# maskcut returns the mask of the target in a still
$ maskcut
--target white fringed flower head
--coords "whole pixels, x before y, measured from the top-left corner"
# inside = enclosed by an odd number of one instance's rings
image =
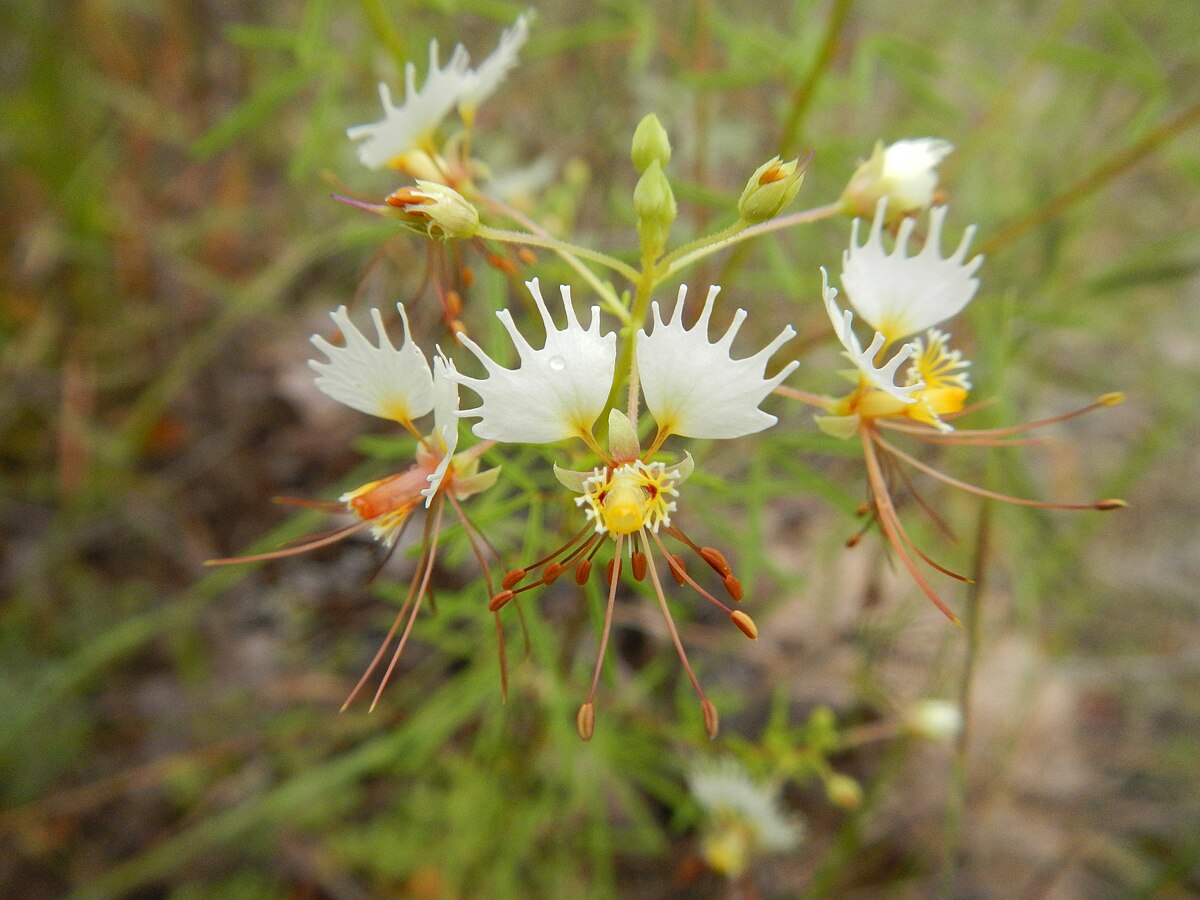
[[[705,813],[705,820],[702,849],[705,860],[714,870],[733,879],[744,873],[755,856],[792,850],[800,843],[804,827],[799,819],[784,812],[780,807],[777,788],[755,782],[736,759],[727,757],[717,761],[697,762],[686,775],[689,791]]]
[[[908,243],[918,222],[910,217],[900,224],[892,252],[886,251],[882,240],[888,201],[884,199],[879,201],[866,242],[859,244],[860,219],[855,219],[852,225],[850,246],[843,256],[842,283],[855,310],[890,343],[931,327],[957,314],[970,302],[978,287],[978,279],[973,277],[983,260],[982,254],[965,260],[975,230],[974,226],[967,226],[956,250],[948,259],[941,256],[941,234],[947,211],[943,205],[929,212],[929,229],[924,246],[914,255],[909,256]]]
[[[664,320],[657,301],[652,306],[654,323],[651,332],[639,332],[637,346],[638,371],[646,404],[662,433],[697,438],[735,438],[760,431],[773,425],[778,418],[757,408],[767,395],[798,367],[798,361],[789,362],[772,378],[763,377],[770,357],[796,333],[790,325],[784,328],[771,343],[751,357],[734,360],[731,355],[731,345],[747,314],[739,308],[725,334],[715,342],[709,342],[708,329],[719,286],[711,287],[699,318],[689,330],[682,322],[687,286],[681,286],[670,322]]]
[[[881,198],[889,201],[889,214],[893,223],[903,217],[930,207],[934,201],[938,181],[937,166],[955,148],[944,139],[928,138],[899,140],[884,149],[882,142],[877,143],[870,159],[861,165],[851,178],[841,200],[847,212],[858,215],[870,215]]]
[[[371,309],[379,346],[373,345],[351,321],[345,305],[330,314],[345,339],[345,346],[337,347],[319,335],[312,335],[311,342],[328,357],[328,361],[310,360],[309,365],[317,372],[316,385],[327,396],[361,412],[402,423],[409,423],[430,411],[434,404],[433,376],[421,349],[409,339],[409,325],[403,305],[397,304],[402,324],[402,340],[398,350],[389,340],[379,310]]]
[[[456,106],[468,76],[469,54],[460,44],[456,47],[445,67],[438,64],[438,41],[429,42],[429,72],[420,91],[416,87],[416,70],[412,61],[405,66],[405,98],[400,106],[393,105],[389,87],[383,81],[378,86],[385,117],[377,122],[349,127],[346,133],[352,141],[363,141],[358,149],[359,160],[370,169],[377,169],[387,166],[399,166],[405,154],[417,149],[426,142],[448,112]]]
[[[529,10],[519,16],[512,26],[502,33],[497,48],[476,68],[467,71],[458,97],[458,109],[463,120],[470,128],[479,103],[492,94],[510,70],[517,64],[519,51],[528,39],[529,25],[534,17],[533,11]]]
[[[349,127],[346,133],[351,140],[362,141],[358,151],[360,161],[370,168],[403,167],[405,155],[415,150],[423,150],[434,131],[449,112],[457,106],[465,124],[470,128],[479,103],[493,92],[507,73],[517,62],[518,51],[527,39],[532,13],[527,12],[502,34],[498,48],[476,69],[471,69],[469,54],[461,44],[456,46],[445,67],[438,65],[438,41],[431,40],[429,51],[429,72],[421,89],[416,89],[416,68],[410,61],[405,68],[405,99],[399,106],[393,104],[388,86],[380,82],[379,89],[385,117],[377,122]]]
[[[912,394],[924,386],[920,382],[899,387],[895,382],[896,374],[900,366],[913,355],[915,348],[913,344],[905,344],[882,366],[875,365],[875,359],[887,342],[885,336],[877,330],[870,345],[864,350],[852,328],[853,316],[851,310],[842,310],[836,300],[838,290],[829,285],[827,271],[822,267],[822,290],[825,306],[835,332],[844,349],[844,354],[852,363],[869,384],[904,403],[913,403],[915,399]]]
[[[480,417],[472,431],[481,438],[507,442],[548,443],[572,437],[590,437],[592,426],[604,409],[613,378],[616,356],[616,333],[600,334],[599,306],[591,307],[591,322],[586,329],[579,323],[573,308],[569,285],[560,287],[567,327],[560,329],[555,325],[541,294],[537,278],[526,283],[541,316],[547,334],[543,348],[535,350],[521,334],[507,309],[496,313],[516,346],[520,364],[515,370],[502,367],[465,334],[458,335],[462,343],[483,364],[486,378],[467,377],[452,369],[448,377],[478,393],[482,404],[459,415]]]

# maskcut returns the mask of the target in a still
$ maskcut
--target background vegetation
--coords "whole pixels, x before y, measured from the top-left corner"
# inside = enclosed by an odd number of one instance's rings
[[[519,67],[481,112],[480,150],[499,173],[544,160],[557,177],[531,208],[557,231],[621,253],[633,247],[628,140],[643,113],[658,112],[673,137],[681,238],[727,222],[746,176],[773,152],[816,153],[798,204],[827,203],[877,139],[940,135],[959,147],[943,168],[954,230],[975,221],[986,253],[981,294],[957,332],[969,347],[977,396],[998,398],[981,420],[1010,423],[1065,411],[1118,388],[1131,402],[1056,429],[1044,444],[1019,454],[947,453],[945,468],[1007,490],[1066,499],[1124,495],[1131,509],[1108,517],[985,508],[965,496],[934,494],[961,537],[942,552],[955,567],[986,566],[980,591],[946,590],[973,626],[955,630],[890,566],[876,534],[847,551],[863,492],[860,461],[816,431],[804,409],[775,402],[781,425],[737,453],[702,445],[681,521],[734,557],[762,636],[755,645],[683,601],[684,636],[724,716],[723,737],[711,747],[653,609],[632,593],[623,604],[594,742],[581,745],[572,724],[594,651],[592,615],[571,583],[526,604],[528,656],[514,627],[511,698],[500,704],[492,626],[460,532],[450,534],[436,577],[436,602],[377,711],[335,714],[385,630],[412,561],[402,553],[370,588],[375,547],[348,543],[275,565],[210,571],[201,562],[317,528],[270,505],[273,495],[334,497],[412,451],[312,389],[306,339],[338,303],[382,306],[404,297],[425,345],[449,341],[435,302],[421,293],[423,246],[327,198],[332,190],[379,197],[397,184],[358,165],[343,128],[377,116],[375,82],[412,58],[422,71],[429,37],[483,54],[522,7],[488,0],[148,4],[82,0],[0,8],[0,143],[6,167],[0,195],[0,589],[0,892],[9,897],[707,897],[723,886],[697,863],[696,816],[682,777],[691,760],[732,748],[753,759],[782,744],[806,750],[804,723],[822,706],[849,730],[891,720],[920,696],[962,699],[971,725],[956,748],[889,739],[840,749],[830,761],[866,788],[856,812],[830,804],[818,779],[793,779],[783,800],[809,823],[807,840],[795,853],[761,860],[742,889],[766,896],[1177,897],[1200,891],[1200,683],[1195,399],[1200,389],[1200,157],[1197,153],[1200,5],[1159,0],[957,3],[948,0],[546,5]],[[766,336],[793,321],[804,344],[795,386],[833,391],[835,358],[819,302],[818,265],[836,266],[849,229],[841,220],[765,238],[688,274],[693,286],[717,281]],[[545,475],[550,454],[505,453],[503,487],[471,502],[476,519],[509,560],[528,559],[574,521]],[[512,281],[479,260],[463,320],[486,336],[496,308],[521,299]],[[550,282],[568,275],[545,257],[520,269]]]

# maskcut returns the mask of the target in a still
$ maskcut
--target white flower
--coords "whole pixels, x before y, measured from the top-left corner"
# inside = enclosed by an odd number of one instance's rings
[[[863,245],[858,242],[860,220],[856,219],[852,225],[850,246],[843,256],[842,282],[851,303],[867,323],[883,334],[889,343],[940,323],[961,311],[973,297],[978,287],[978,279],[972,277],[984,259],[981,254],[964,263],[975,228],[968,225],[956,251],[948,259],[941,256],[941,233],[947,210],[943,205],[929,212],[929,231],[924,246],[915,256],[908,255],[908,242],[916,226],[914,218],[901,222],[892,253],[885,251],[882,234],[886,217],[887,199],[879,200],[869,235]]]
[[[467,71],[460,90],[458,102],[459,111],[465,123],[471,124],[479,103],[491,95],[506,75],[518,63],[518,52],[527,40],[529,24],[534,14],[531,10],[519,16],[514,24],[502,33],[496,50],[476,68]]]
[[[710,288],[703,310],[691,330],[684,327],[682,319],[687,288],[681,285],[671,321],[664,321],[657,300],[653,304],[654,330],[639,333],[637,345],[638,371],[646,404],[662,432],[697,438],[734,438],[763,430],[776,422],[777,418],[758,409],[759,403],[799,365],[793,360],[771,379],[763,378],[768,360],[781,345],[796,334],[789,325],[768,345],[752,357],[735,360],[730,355],[731,345],[746,316],[745,310],[738,309],[726,333],[715,343],[709,342],[708,329],[719,286]]]
[[[954,739],[962,730],[963,720],[959,707],[951,701],[940,699],[927,698],[918,701],[911,706],[904,717],[904,724],[908,732],[914,736],[933,741],[945,742]]]
[[[848,212],[861,215],[870,214],[880,199],[889,199],[891,217],[895,220],[929,207],[933,202],[938,179],[936,167],[954,148],[948,141],[932,138],[922,138],[897,141],[884,149],[881,142],[877,144],[870,159],[859,167],[851,178],[843,195],[843,204]]]
[[[343,347],[334,346],[321,336],[313,335],[310,341],[329,358],[327,362],[310,359],[309,365],[317,372],[316,385],[326,395],[358,411],[403,423],[409,422],[429,412],[435,403],[433,379],[428,363],[418,346],[410,340],[408,323],[403,305],[397,304],[402,323],[402,341],[399,349],[394,348],[387,335],[379,310],[371,309],[379,344],[373,345],[351,321],[344,305],[330,315],[346,340]]]
[[[388,85],[379,83],[380,98],[384,109],[384,118],[378,122],[350,127],[346,133],[351,140],[364,142],[357,148],[360,161],[369,168],[377,169],[394,163],[425,140],[458,101],[468,76],[469,54],[460,44],[456,47],[444,68],[438,64],[438,44],[436,39],[429,42],[430,69],[423,86],[417,91],[415,66],[410,61],[405,68],[405,99],[400,106],[393,105]]]
[[[687,775],[688,789],[707,815],[703,850],[706,861],[717,871],[729,877],[738,877],[746,870],[753,857],[760,854],[787,851],[797,847],[803,835],[803,826],[798,818],[788,815],[780,809],[776,789],[753,781],[740,763],[730,757],[696,764]]]
[[[526,282],[547,330],[544,347],[536,351],[518,331],[508,310],[497,312],[517,349],[520,365],[514,370],[500,366],[466,335],[458,335],[464,346],[476,356],[486,369],[487,375],[481,379],[465,376],[451,369],[448,377],[478,393],[482,405],[459,413],[460,417],[475,416],[481,418],[472,429],[481,438],[510,442],[545,443],[591,434],[592,425],[603,411],[613,379],[616,356],[616,333],[600,334],[599,308],[593,305],[590,325],[584,330],[574,313],[569,286],[560,287],[567,327],[559,330],[548,312],[537,279]]]
[[[426,507],[430,506],[445,476],[458,443],[458,410],[459,406],[458,385],[448,376],[453,366],[440,351],[433,364],[433,403],[434,427],[430,436],[435,452],[440,454],[440,461],[433,473],[428,476],[429,486],[420,492],[426,498]]]
[[[493,92],[517,61],[517,53],[528,37],[528,25],[533,13],[525,13],[508,29],[503,32],[497,49],[476,69],[469,68],[469,54],[461,44],[456,46],[444,68],[438,64],[438,41],[431,40],[429,73],[422,87],[417,91],[415,66],[410,62],[405,67],[405,99],[399,107],[393,104],[388,86],[380,82],[379,89],[385,115],[381,121],[347,128],[347,135],[354,141],[364,141],[358,149],[360,161],[369,168],[376,169],[390,165],[399,166],[406,153],[419,149],[450,110],[457,106],[465,123],[470,126],[479,103]]]
[[[903,345],[883,366],[876,366],[874,361],[887,342],[883,334],[876,332],[870,345],[864,350],[852,328],[853,315],[850,310],[842,310],[836,301],[837,289],[829,286],[827,271],[822,267],[822,289],[825,306],[837,336],[844,348],[844,354],[871,385],[906,403],[914,403],[915,397],[909,396],[925,386],[920,382],[901,387],[894,383],[898,369],[915,351],[915,346],[911,343]]]

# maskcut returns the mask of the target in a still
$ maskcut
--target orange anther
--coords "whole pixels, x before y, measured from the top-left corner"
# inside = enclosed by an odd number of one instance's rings
[[[647,569],[647,560],[644,553],[640,551],[635,551],[632,555],[632,569],[635,580],[641,582],[645,577]]]
[[[499,610],[511,600],[515,595],[514,591],[505,589],[496,594],[489,603],[489,610],[494,612]]]
[[[735,576],[731,574],[722,579],[728,595],[736,602],[740,602],[744,596],[744,592],[741,583]]]
[[[559,577],[564,570],[564,566],[556,561],[553,561],[547,564],[543,573],[542,582],[545,585],[550,585]]]
[[[750,616],[740,610],[734,610],[730,615],[731,620],[746,636],[755,641],[758,635],[757,628]]]
[[[582,586],[587,582],[592,566],[591,560],[584,559],[579,562],[575,572],[575,580],[577,584]]]
[[[685,574],[686,572],[686,567],[682,558],[677,555],[668,556],[668,565],[672,576],[678,585],[683,586],[686,584]]]
[[[700,556],[723,578],[732,574],[732,570],[725,557],[719,550],[709,547],[702,547],[699,552]]]
[[[502,588],[508,590],[516,586],[527,574],[526,570],[522,568],[511,570],[504,575],[501,581]]]

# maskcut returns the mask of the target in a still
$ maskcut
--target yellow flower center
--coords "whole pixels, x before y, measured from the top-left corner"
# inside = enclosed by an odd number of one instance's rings
[[[670,514],[675,508],[675,503],[669,498],[678,494],[674,485],[677,475],[660,462],[647,464],[637,460],[611,468],[599,469],[584,482],[584,495],[575,500],[596,524],[596,532],[618,535],[634,534],[647,527],[657,533],[659,525],[670,524]]]

